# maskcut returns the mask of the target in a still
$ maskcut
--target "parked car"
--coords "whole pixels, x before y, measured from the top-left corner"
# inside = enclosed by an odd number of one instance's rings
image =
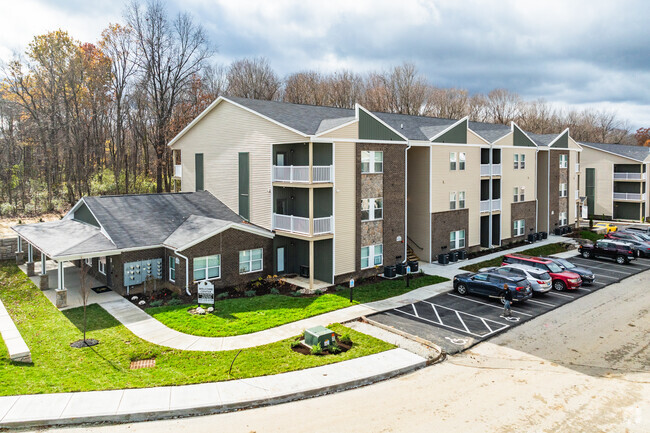
[[[650,240],[645,239],[646,236],[641,233],[632,233],[625,231],[617,231],[605,235],[605,238],[623,242],[631,244],[637,252],[638,256],[646,257],[650,257]]]
[[[552,261],[566,270],[578,274],[581,278],[584,284],[591,284],[595,281],[595,277],[594,272],[586,268],[578,266],[574,264],[568,260],[562,258],[546,257],[541,257]]]
[[[596,244],[584,244],[579,246],[579,251],[583,258],[594,258],[601,257],[614,259],[619,264],[625,264],[634,259],[637,254],[632,245],[623,242],[607,239],[597,240]]]
[[[532,287],[524,277],[513,278],[493,273],[485,272],[480,273],[465,273],[456,275],[453,280],[453,286],[459,295],[464,295],[471,293],[487,296],[493,298],[499,298],[503,304],[504,285],[507,284],[512,294],[513,301],[522,302],[532,297]]]
[[[479,272],[487,272],[494,273],[508,277],[517,278],[526,278],[529,283],[530,283],[534,293],[546,293],[552,289],[552,278],[548,273],[536,268],[529,266],[517,264],[508,265],[499,267],[490,267],[479,270]]]
[[[513,264],[521,264],[534,267],[541,270],[549,273],[553,282],[553,288],[559,291],[567,289],[577,289],[582,283],[581,277],[576,273],[568,271],[564,269],[550,260],[546,260],[541,258],[519,254],[508,254],[504,256],[502,265]]]
[[[596,229],[600,229],[604,231],[606,233],[614,232],[618,230],[617,226],[611,223],[601,222],[597,222],[599,223],[594,224],[593,228]]]
[[[647,226],[639,225],[637,226],[628,226],[624,229],[627,231],[638,232],[648,235],[650,234],[650,226]]]

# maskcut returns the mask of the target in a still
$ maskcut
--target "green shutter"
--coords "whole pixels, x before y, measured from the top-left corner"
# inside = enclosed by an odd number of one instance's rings
[[[249,153],[243,153],[239,153],[239,215],[246,220],[250,220],[250,207],[249,194],[250,176]]]
[[[467,127],[468,129],[467,119],[461,123],[455,126],[450,130],[444,133],[433,141],[437,143],[444,143],[467,144]]]
[[[586,168],[585,172],[586,190],[588,213],[589,217],[594,215],[595,195],[595,168]]]
[[[202,153],[196,153],[195,156],[195,191],[200,191],[204,190],[204,162]]]

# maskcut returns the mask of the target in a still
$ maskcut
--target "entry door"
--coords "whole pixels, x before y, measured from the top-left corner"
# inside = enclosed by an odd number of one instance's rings
[[[286,152],[278,152],[276,155],[276,166],[286,166],[287,164]]]
[[[282,215],[289,215],[288,208],[288,203],[286,198],[280,198],[276,199],[276,213]]]
[[[278,274],[286,272],[285,271],[285,247],[278,247],[276,250],[276,260],[277,264],[276,266],[276,270]]]

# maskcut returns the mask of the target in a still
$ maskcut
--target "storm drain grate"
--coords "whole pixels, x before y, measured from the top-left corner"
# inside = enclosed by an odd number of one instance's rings
[[[151,358],[153,359],[147,359],[135,361],[132,361],[130,365],[130,369],[133,370],[137,369],[154,367],[155,365],[155,358]]]

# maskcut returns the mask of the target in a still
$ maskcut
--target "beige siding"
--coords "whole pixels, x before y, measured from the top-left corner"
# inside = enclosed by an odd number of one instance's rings
[[[578,160],[578,152],[576,151],[569,152],[568,171],[568,183],[567,187],[568,189],[567,193],[569,206],[568,207],[568,223],[571,224],[575,222],[577,217],[576,205],[577,201],[575,198],[575,191],[578,190],[578,174],[576,173],[575,166]],[[571,145],[572,139],[569,139],[569,149],[575,149]]]
[[[472,131],[468,129],[467,134],[467,144],[488,144],[490,143],[480,137],[475,133]]]
[[[334,223],[335,227],[334,248],[335,253],[334,274],[338,275],[355,272],[356,253],[356,175],[355,143],[334,143],[334,150],[335,180],[334,189],[335,198]]]
[[[413,242],[409,241],[409,244],[417,256],[422,260],[431,262],[430,233],[429,184],[429,147],[412,147],[408,152],[408,174],[407,183],[408,187],[407,208],[407,230],[408,236]]]
[[[537,199],[536,182],[536,148],[530,147],[513,146],[507,147],[504,146],[501,150],[502,162],[502,227],[501,239],[506,239],[512,237],[511,205],[514,201],[514,187],[525,187],[525,202]],[[514,169],[514,154],[525,155],[526,164],[524,169]]]
[[[466,233],[467,247],[480,244],[480,147],[475,146],[432,145],[431,194],[432,213],[449,210],[450,192],[466,191],[466,206],[469,210],[469,233]],[[466,167],[465,171],[455,170],[450,170],[449,157],[450,152],[466,152]]]
[[[204,153],[204,187],[237,213],[238,211],[238,152],[250,152],[250,212],[251,222],[267,229],[271,229],[271,156],[272,144],[286,142],[298,142],[307,140],[299,135],[224,100],[218,105],[174,144],[173,148],[181,150],[183,176],[182,181],[182,191],[195,191],[194,170],[194,153]]]
[[[330,138],[353,139],[358,139],[358,121],[351,124],[332,131],[322,135],[319,137],[326,138]]]
[[[513,133],[508,133],[507,135],[498,140],[493,144],[496,146],[514,146],[514,137]]]

